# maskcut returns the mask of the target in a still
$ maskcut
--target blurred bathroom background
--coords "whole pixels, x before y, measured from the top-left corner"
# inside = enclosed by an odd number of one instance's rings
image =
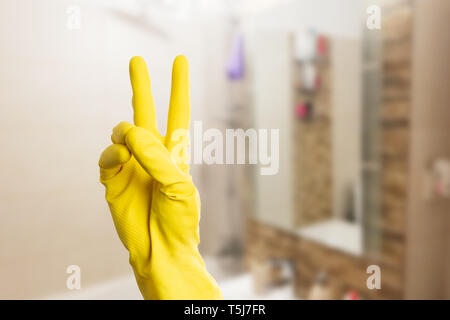
[[[117,236],[104,196],[104,187],[98,182],[98,156],[108,144],[112,128],[120,121],[132,121],[131,94],[127,65],[132,56],[142,55],[148,63],[160,130],[165,133],[173,58],[180,53],[186,55],[190,64],[192,121],[201,121],[204,129],[279,129],[279,173],[261,176],[259,165],[192,164],[191,172],[202,198],[201,237],[200,251],[227,299],[450,299],[450,4],[449,0],[132,0],[126,1],[96,0],[0,0],[0,147],[0,299],[141,299],[128,262],[128,255]],[[73,290],[67,288],[68,266],[80,266],[82,288]]]

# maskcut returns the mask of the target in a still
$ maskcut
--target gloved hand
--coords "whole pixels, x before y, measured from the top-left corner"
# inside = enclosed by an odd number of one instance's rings
[[[100,181],[106,186],[106,197],[119,237],[129,252],[130,260],[140,291],[145,299],[221,299],[222,295],[215,281],[207,271],[198,250],[199,238],[200,199],[189,172],[187,161],[188,133],[190,118],[190,109],[188,63],[184,56],[178,56],[174,61],[172,75],[172,85],[168,118],[167,133],[165,137],[160,135],[156,126],[155,109],[150,87],[150,81],[145,61],[140,57],[133,57],[130,62],[130,77],[133,91],[134,125],[123,121],[113,129],[112,138],[113,144],[104,150],[99,160],[100,172]]]

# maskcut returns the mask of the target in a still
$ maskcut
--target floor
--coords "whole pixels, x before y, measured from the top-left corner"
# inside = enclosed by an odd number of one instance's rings
[[[263,295],[258,295],[254,293],[253,286],[253,280],[251,274],[247,273],[243,273],[239,275],[226,275],[219,267],[220,265],[215,258],[207,258],[205,261],[210,272],[217,280],[221,289],[225,299],[229,300],[233,299],[242,300],[264,300],[268,299],[277,300],[289,300],[294,299],[292,287],[288,285],[280,288],[276,288]],[[142,299],[141,295],[137,287],[134,277],[131,274],[126,276],[96,285],[65,293],[45,297],[44,299],[71,300],[117,300],[121,299],[126,300],[131,300]]]

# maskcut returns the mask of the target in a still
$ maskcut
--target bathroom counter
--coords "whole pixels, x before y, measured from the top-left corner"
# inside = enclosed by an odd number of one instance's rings
[[[358,224],[336,219],[332,219],[318,223],[302,228],[297,231],[297,234],[303,238],[318,242],[335,249],[340,250],[353,255],[360,256],[363,254],[362,236],[362,227]]]

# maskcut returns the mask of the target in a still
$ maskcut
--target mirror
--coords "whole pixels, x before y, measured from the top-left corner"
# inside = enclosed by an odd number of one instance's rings
[[[318,33],[311,29],[306,28],[297,32],[258,30],[247,36],[251,52],[258,52],[249,58],[251,79],[249,86],[253,106],[254,124],[256,128],[279,128],[279,172],[275,175],[265,177],[254,171],[254,186],[256,193],[254,215],[256,219],[306,238],[354,255],[364,255],[376,250],[378,235],[370,230],[377,217],[379,204],[377,200],[379,168],[378,162],[378,117],[376,113],[378,101],[380,71],[376,49],[379,42],[376,36],[348,37]],[[264,45],[269,41],[273,44],[270,50]],[[369,45],[371,56],[363,53]]]

